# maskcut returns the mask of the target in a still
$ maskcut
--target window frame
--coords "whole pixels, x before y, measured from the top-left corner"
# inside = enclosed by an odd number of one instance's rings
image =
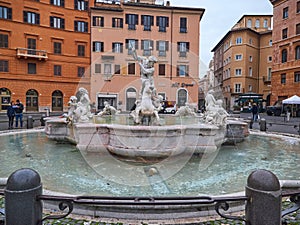
[[[147,31],[151,31],[151,29],[154,24],[154,16],[150,15],[141,15],[141,23],[144,27],[144,29],[142,30]]]
[[[169,17],[163,16],[157,16],[156,19],[156,24],[158,27],[158,31],[161,32],[166,32],[167,29],[165,28],[169,27]]]
[[[60,65],[54,65],[53,68],[54,72],[54,76],[62,76],[62,66]]]
[[[180,33],[187,33],[187,17],[180,17]]]
[[[28,74],[32,75],[37,74],[37,64],[35,63],[27,63],[27,74]]]
[[[12,8],[7,7],[3,6],[0,6],[0,19],[12,20]]]
[[[9,44],[9,41],[8,43],[9,39],[9,36],[6,34],[0,33],[0,48],[8,48]]]
[[[9,61],[7,60],[0,60],[0,72],[9,72]]]
[[[30,24],[39,25],[40,23],[40,14],[33,12],[29,11],[25,11],[24,9],[23,14],[23,22],[26,23]]]

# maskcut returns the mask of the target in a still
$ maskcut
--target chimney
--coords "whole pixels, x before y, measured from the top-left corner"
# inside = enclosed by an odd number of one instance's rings
[[[170,6],[170,1],[167,1],[166,4],[166,6]]]

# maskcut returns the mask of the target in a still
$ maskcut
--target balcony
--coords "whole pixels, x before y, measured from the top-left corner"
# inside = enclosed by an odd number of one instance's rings
[[[264,85],[270,85],[271,83],[271,78],[270,80],[267,76],[263,76],[263,79]]]
[[[31,49],[23,48],[17,48],[17,56],[18,58],[22,58],[26,59],[28,58],[33,59],[46,60],[48,59],[47,52],[48,51],[42,50]]]

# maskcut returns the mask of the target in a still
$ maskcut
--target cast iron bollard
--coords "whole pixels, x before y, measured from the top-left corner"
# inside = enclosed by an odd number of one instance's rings
[[[32,129],[33,127],[33,120],[32,116],[28,116],[27,119],[27,129]]]
[[[41,180],[39,174],[35,171],[31,169],[20,169],[11,174],[8,179],[6,189],[4,190],[5,200],[5,213],[6,225],[36,225],[40,223],[42,219],[42,213],[43,207],[41,201],[37,201],[37,196],[42,195],[42,187]]]
[[[281,202],[282,200],[280,184],[278,179],[272,172],[265,170],[256,170],[249,175],[247,182],[246,191],[246,195],[249,200],[247,201],[246,206],[246,225],[281,225]]]
[[[267,129],[266,125],[266,121],[263,117],[260,121],[260,131],[266,131]]]

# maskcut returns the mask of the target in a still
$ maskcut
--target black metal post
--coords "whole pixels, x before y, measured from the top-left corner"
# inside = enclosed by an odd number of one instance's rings
[[[45,126],[45,121],[46,115],[44,114],[42,114],[40,121],[41,122],[41,126]]]
[[[267,129],[266,124],[266,120],[263,118],[262,118],[259,123],[260,123],[260,131],[266,131]]]
[[[37,196],[42,195],[42,187],[41,180],[39,174],[35,171],[31,169],[20,169],[11,174],[8,179],[6,189],[4,190],[5,200],[5,213],[6,225],[36,225],[40,223],[42,219],[42,208],[43,210],[42,202],[37,200]]]
[[[27,129],[32,129],[33,127],[33,117],[32,116],[28,116],[27,119]]]
[[[281,202],[282,200],[281,189],[278,178],[271,172],[267,170],[256,170],[250,174],[247,181],[246,192],[246,196],[248,200],[246,204],[246,225],[281,225]]]

